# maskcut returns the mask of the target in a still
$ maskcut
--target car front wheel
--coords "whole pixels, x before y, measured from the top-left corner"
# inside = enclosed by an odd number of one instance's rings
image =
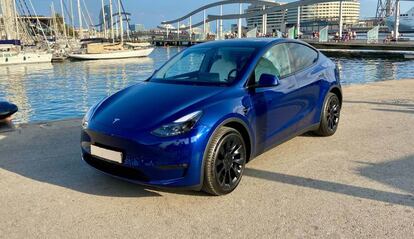
[[[205,158],[203,191],[215,195],[224,195],[230,193],[238,186],[243,174],[246,162],[246,147],[243,138],[239,132],[232,128],[226,127],[220,127],[212,137],[207,147]]]

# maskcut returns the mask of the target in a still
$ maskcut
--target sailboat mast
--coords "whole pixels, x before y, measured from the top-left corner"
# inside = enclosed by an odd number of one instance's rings
[[[56,40],[58,37],[58,30],[56,18],[56,15],[54,7],[54,3],[52,0],[50,7],[52,18],[53,30]]]
[[[87,22],[88,28],[88,33],[90,30],[90,26],[92,29],[92,33],[95,34],[96,34],[95,29],[95,25],[92,20],[91,16],[90,16],[88,8],[85,2],[85,0],[82,0],[84,7],[84,9],[86,13],[86,16],[83,12],[85,20],[86,24]]]
[[[113,20],[113,11],[112,4],[112,0],[109,0],[110,14],[110,18],[111,36],[113,43],[114,41],[114,31],[113,27],[114,23]]]
[[[50,51],[50,46],[48,42],[47,38],[42,26],[41,25],[40,21],[35,9],[31,0],[29,0],[30,5],[36,17],[37,24],[41,31],[47,46]]]
[[[120,1],[122,0],[118,0],[118,12],[120,20],[120,31],[121,39],[121,43],[122,45],[124,41],[123,34],[124,36],[123,25],[123,21],[121,11],[121,6]]]
[[[91,34],[90,27],[89,23],[88,25],[88,20],[86,16],[85,15],[84,11],[81,11],[82,17],[83,17],[83,21],[86,23],[87,31],[89,35]]]
[[[76,38],[75,34],[75,30],[74,15],[73,4],[73,0],[69,0],[70,2],[70,9],[71,17],[72,33],[72,37],[75,38]]]
[[[81,8],[80,0],[77,0],[78,15],[79,23],[79,38],[82,39],[83,37],[82,21],[82,17]]]
[[[16,27],[16,38],[19,39],[20,39],[19,24],[18,16],[16,7],[16,3],[15,0],[13,0],[13,5],[14,15]]]
[[[103,25],[104,37],[106,40],[107,36],[106,21],[105,9],[104,4],[104,0],[101,0],[102,8],[102,13],[103,23],[102,21]]]
[[[65,39],[67,40],[66,26],[65,17],[64,13],[63,0],[60,0],[61,9],[62,15],[63,30]]]
[[[119,22],[116,18],[115,16],[115,36],[117,40],[119,37],[119,31],[118,22]],[[117,13],[116,15],[118,15]],[[116,8],[116,5],[115,6]]]

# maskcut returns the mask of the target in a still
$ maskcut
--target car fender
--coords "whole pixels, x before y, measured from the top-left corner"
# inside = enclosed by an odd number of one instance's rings
[[[340,85],[335,84],[331,84],[327,91],[322,93],[324,94],[322,98],[321,96],[321,100],[320,104],[321,106],[319,110],[319,123],[321,122],[322,118],[322,116],[323,108],[327,99],[329,93],[336,89],[341,93],[341,97],[343,97],[342,89]]]
[[[210,144],[212,139],[212,136],[217,132],[219,128],[229,123],[234,122],[240,123],[245,128],[248,133],[250,140],[250,146],[251,150],[249,157],[251,158],[253,155],[254,149],[253,147],[255,140],[252,133],[253,131],[248,122],[246,118],[239,114],[234,113],[229,115],[228,115],[217,122],[212,128],[212,129],[208,135],[208,140],[206,145],[205,146],[203,154],[201,167],[200,172],[200,190],[203,185],[204,178],[205,158],[207,154],[207,148]]]

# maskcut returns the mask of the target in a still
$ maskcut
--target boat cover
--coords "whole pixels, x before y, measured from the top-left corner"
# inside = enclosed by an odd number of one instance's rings
[[[15,105],[11,103],[7,102],[1,102],[0,100],[0,121],[5,119],[11,116],[18,111],[18,107]]]

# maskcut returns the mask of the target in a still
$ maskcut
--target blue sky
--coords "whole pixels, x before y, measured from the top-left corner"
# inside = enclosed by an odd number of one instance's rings
[[[122,0],[126,8],[132,15],[132,23],[142,23],[148,28],[156,27],[161,21],[173,19],[181,16],[207,3],[216,2],[216,0],[176,0],[178,1],[170,0]],[[60,9],[60,0],[31,0],[39,14],[48,15],[50,14],[49,7],[52,1],[54,2],[56,10]],[[369,17],[375,15],[377,0],[361,0],[361,17]],[[92,19],[96,24],[99,13],[101,4],[101,0],[80,0],[86,3]],[[228,13],[234,13],[238,11],[238,7],[230,5],[223,10]],[[410,9],[408,8],[414,7],[414,3],[402,3],[402,13]],[[218,9],[212,9],[209,13],[213,14],[218,13]],[[201,20],[201,16],[198,16],[199,19],[194,19],[193,21]],[[285,0],[282,2],[290,2],[293,0]],[[63,0],[68,4],[70,0]],[[75,4],[77,0],[72,0]],[[109,2],[109,0],[104,0],[104,2]],[[117,0],[113,0],[113,2],[117,2]]]

